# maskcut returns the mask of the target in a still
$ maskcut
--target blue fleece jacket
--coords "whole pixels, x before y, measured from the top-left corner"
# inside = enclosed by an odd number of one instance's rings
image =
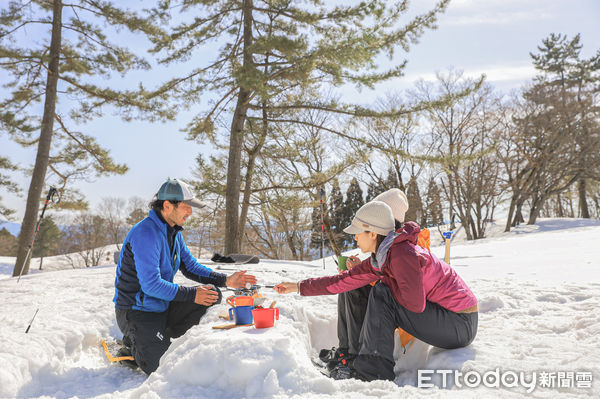
[[[195,289],[190,287],[184,287],[173,283],[174,276],[180,268],[186,277],[199,282],[225,287],[226,275],[214,272],[210,269],[198,263],[188,249],[180,232],[181,228],[175,231],[152,209],[148,216],[133,227],[126,237],[122,247],[116,272],[114,304],[116,308],[138,310],[152,312],[161,312],[166,311],[171,301],[193,301],[195,294]],[[171,249],[169,243],[169,230],[174,236]]]

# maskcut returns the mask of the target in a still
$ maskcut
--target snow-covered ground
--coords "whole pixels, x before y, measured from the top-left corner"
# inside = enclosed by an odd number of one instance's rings
[[[213,307],[196,327],[174,342],[162,359],[159,369],[150,376],[107,363],[99,344],[100,338],[121,338],[115,321],[112,301],[115,265],[77,269],[59,262],[59,258],[45,258],[44,269],[59,271],[32,273],[18,283],[10,276],[15,258],[0,258],[0,338],[0,398],[29,397],[62,398],[286,398],[441,397],[445,398],[580,397],[600,398],[600,344],[600,252],[595,242],[600,234],[600,221],[550,219],[541,221],[535,226],[523,226],[510,233],[502,233],[502,224],[490,229],[490,238],[476,242],[462,242],[459,235],[451,248],[451,263],[479,298],[480,313],[478,336],[469,347],[455,350],[440,350],[414,340],[403,354],[399,347],[395,352],[397,377],[395,382],[334,381],[322,375],[310,362],[319,349],[336,345],[336,296],[307,297],[280,295],[269,289],[261,290],[268,302],[276,300],[281,314],[274,328],[259,330],[249,327],[223,331],[210,328],[225,321],[218,318],[228,310],[226,303]],[[323,271],[322,262],[264,261],[246,267],[265,285],[334,273],[335,265],[330,257]],[[417,370],[421,370],[422,383],[436,383],[432,388],[419,388]],[[28,334],[24,332],[37,309],[38,313]],[[487,375],[487,384],[476,384],[478,376]],[[445,247],[437,246],[431,250],[441,257]],[[445,388],[441,376],[450,369]],[[177,281],[185,284],[185,278],[179,276]]]

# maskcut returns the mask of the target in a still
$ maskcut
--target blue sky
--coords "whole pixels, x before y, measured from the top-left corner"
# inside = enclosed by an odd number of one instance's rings
[[[410,89],[416,79],[434,80],[436,72],[452,68],[464,70],[466,75],[475,76],[485,73],[489,82],[499,91],[505,93],[518,88],[535,74],[528,55],[552,32],[566,34],[570,37],[581,32],[584,58],[600,50],[600,0],[453,0],[445,14],[440,17],[437,30],[424,32],[419,44],[413,46],[407,55],[399,51],[398,56],[409,60],[404,78],[359,92],[348,86],[339,90],[343,100],[356,101],[356,96],[366,105],[389,92]],[[185,140],[185,134],[179,131],[190,119],[190,113],[181,114],[175,122],[155,123],[137,121],[128,123],[109,113],[104,117],[88,124],[82,130],[96,137],[99,142],[109,150],[116,161],[126,163],[130,169],[126,175],[101,178],[91,182],[81,182],[76,185],[88,199],[93,209],[103,197],[125,197],[138,196],[149,200],[167,177],[189,178],[198,152],[207,151],[207,147]],[[0,133],[0,154],[9,157],[22,167],[32,165],[35,157],[34,149],[25,150],[8,140],[5,134]],[[25,199],[2,191],[3,203],[17,211],[12,220],[20,221],[24,213]],[[145,85],[151,87],[165,78],[162,72],[145,74]],[[30,179],[16,174],[15,179],[26,194]],[[425,10],[433,3],[428,0],[414,0],[412,6]],[[382,58],[381,63],[390,61]]]

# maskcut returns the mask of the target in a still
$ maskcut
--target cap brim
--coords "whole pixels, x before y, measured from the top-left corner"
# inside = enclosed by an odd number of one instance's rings
[[[199,200],[195,198],[192,199],[183,201],[183,203],[184,203],[196,208],[202,208],[206,206],[206,204]]]
[[[343,230],[345,233],[353,235],[358,234],[359,234],[365,231],[365,230],[358,227],[353,224]]]

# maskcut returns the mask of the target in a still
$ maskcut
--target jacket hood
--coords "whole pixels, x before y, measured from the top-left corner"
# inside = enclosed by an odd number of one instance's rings
[[[406,241],[411,243],[416,244],[418,240],[418,236],[421,230],[419,225],[415,222],[410,221],[404,224],[402,228],[398,233],[399,233],[394,241],[394,244],[400,243]]]

